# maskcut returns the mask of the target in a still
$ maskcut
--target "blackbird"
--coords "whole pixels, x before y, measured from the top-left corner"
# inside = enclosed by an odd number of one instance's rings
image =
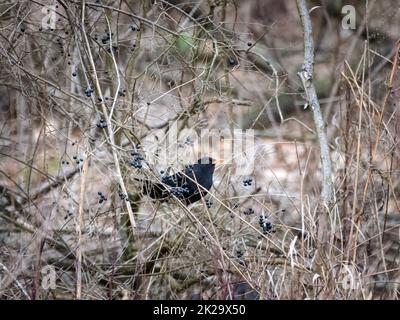
[[[162,202],[166,201],[173,197],[177,198],[187,205],[195,202],[201,199],[211,187],[213,183],[213,175],[216,161],[210,157],[205,157],[198,160],[197,164],[187,165],[184,170],[173,175],[163,177],[160,183],[154,182],[147,180],[138,180],[143,182],[143,194]]]

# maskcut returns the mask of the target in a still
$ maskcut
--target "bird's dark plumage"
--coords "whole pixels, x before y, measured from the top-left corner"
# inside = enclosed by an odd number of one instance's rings
[[[184,170],[173,175],[169,176],[163,177],[160,183],[156,183],[148,180],[141,180],[143,184],[143,193],[156,200],[165,201],[172,197],[176,197],[186,204],[191,204],[201,199],[211,187],[213,183],[213,175],[215,167],[215,163],[213,159],[209,157],[199,159],[196,164],[186,166]]]

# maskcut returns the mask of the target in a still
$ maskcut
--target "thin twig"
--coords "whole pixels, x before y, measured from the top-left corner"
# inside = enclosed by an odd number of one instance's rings
[[[103,115],[107,122],[107,131],[109,136],[114,163],[116,171],[117,178],[119,182],[119,185],[123,194],[127,194],[127,192],[120,168],[118,155],[116,150],[114,146],[115,146],[114,132],[112,128],[111,118],[108,115],[107,109],[103,100],[101,104]],[[87,48],[87,52],[90,63],[92,67],[95,81],[96,87],[101,97],[103,97],[99,79],[97,76],[96,68],[92,54],[90,44],[85,30],[83,27],[83,34]],[[126,201],[125,203],[126,205],[130,221],[134,233],[136,228],[136,224],[130,202]],[[84,22],[85,4],[85,0],[82,3],[82,18]],[[82,27],[84,24],[82,21]]]

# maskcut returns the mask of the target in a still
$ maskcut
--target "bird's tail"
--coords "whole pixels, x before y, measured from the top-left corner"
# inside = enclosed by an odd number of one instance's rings
[[[142,188],[142,193],[154,199],[161,199],[165,198],[167,190],[166,189],[164,185],[160,183],[156,183],[146,179],[142,179],[134,178],[134,180],[141,182]]]

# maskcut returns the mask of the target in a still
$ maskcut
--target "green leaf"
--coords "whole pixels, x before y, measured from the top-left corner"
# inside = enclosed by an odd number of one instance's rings
[[[191,36],[187,33],[183,33],[176,39],[175,44],[175,46],[178,51],[184,54],[188,52],[193,45],[193,40]]]

